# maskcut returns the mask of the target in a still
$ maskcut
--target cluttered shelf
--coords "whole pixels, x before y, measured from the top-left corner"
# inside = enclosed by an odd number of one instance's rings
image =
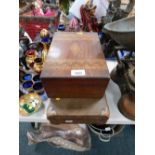
[[[105,93],[107,100],[108,108],[109,106],[110,116],[108,120],[107,120],[106,124],[134,124],[135,122],[129,119],[128,119],[121,114],[118,109],[117,104],[119,99],[121,95],[119,88],[111,79]],[[19,119],[20,122],[48,122],[46,113],[48,105],[49,105],[50,101],[49,98],[46,102],[45,100],[43,107],[37,112],[29,116],[20,116]],[[117,61],[113,61],[107,60],[107,64],[108,66],[109,72],[111,72],[113,68],[117,65]]]

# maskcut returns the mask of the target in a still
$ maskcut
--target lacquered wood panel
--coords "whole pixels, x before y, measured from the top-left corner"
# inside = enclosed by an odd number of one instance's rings
[[[43,66],[43,70],[41,76],[45,89],[50,97],[54,97],[58,96],[63,97],[102,97],[104,93],[106,87],[110,78],[109,73],[107,66],[100,43],[97,33],[69,32],[56,32],[51,45],[49,51],[47,58]],[[81,76],[74,76],[71,74],[72,70],[85,70],[85,75]]]
[[[96,99],[82,98],[84,99],[79,98],[75,99],[76,98],[62,98],[59,100],[53,99],[52,97],[50,107],[47,113],[47,117],[51,122],[52,123],[93,123],[104,124],[107,120],[109,117],[109,109],[107,104],[106,97],[105,96],[100,99]]]

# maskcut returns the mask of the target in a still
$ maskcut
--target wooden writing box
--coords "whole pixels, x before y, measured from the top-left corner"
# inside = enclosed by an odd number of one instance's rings
[[[87,98],[61,98],[60,100],[52,99],[47,111],[47,118],[50,122],[55,124],[68,123],[77,123],[96,124],[104,124],[108,119],[110,114],[109,113],[109,109],[107,103],[106,97],[105,96],[99,99],[95,98],[94,99],[90,98],[86,99]]]
[[[67,98],[99,98],[103,96],[108,83],[110,77],[106,62],[103,53],[97,33],[79,32],[56,32],[54,35],[53,40],[50,46],[48,55],[45,62],[43,66],[43,70],[41,74],[42,82],[45,89],[49,98],[54,98],[58,97]]]

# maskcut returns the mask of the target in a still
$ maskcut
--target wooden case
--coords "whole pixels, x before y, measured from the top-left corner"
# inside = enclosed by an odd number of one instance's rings
[[[110,76],[100,43],[97,33],[91,32],[93,33],[83,32],[56,32],[54,35],[46,60],[43,66],[43,70],[41,74],[43,85],[47,93],[50,98],[60,97],[65,98],[99,98],[103,96],[106,88],[109,81]]]
[[[47,117],[50,122],[55,124],[64,123],[79,123],[94,124],[92,123],[99,124],[103,124],[108,120],[109,116],[109,109],[107,103],[105,95],[103,98],[97,99],[75,98],[61,98],[60,100],[52,99],[51,98],[51,103],[48,108],[47,113]]]

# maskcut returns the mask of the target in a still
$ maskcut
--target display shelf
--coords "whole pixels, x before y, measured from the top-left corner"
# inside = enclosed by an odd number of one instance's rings
[[[106,93],[107,101],[109,108],[110,112],[110,116],[106,124],[134,124],[134,121],[128,119],[121,114],[118,109],[117,106],[118,101],[121,95],[119,88],[111,79],[110,81],[105,93]],[[33,114],[30,116],[19,116],[19,121],[22,122],[48,122],[47,118],[46,117],[46,110],[48,106],[49,102],[50,104],[50,99],[48,99],[44,104],[42,108],[37,112]],[[109,71],[110,72],[111,72],[113,68],[117,65],[117,61],[109,61],[108,59],[107,63]]]

